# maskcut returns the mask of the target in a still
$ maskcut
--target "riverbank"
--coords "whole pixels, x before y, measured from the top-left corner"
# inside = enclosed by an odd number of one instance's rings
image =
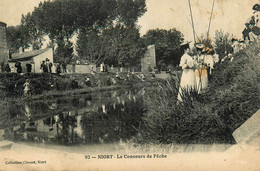
[[[228,59],[217,64],[214,68],[211,79],[207,88],[204,92],[199,94],[196,90],[190,92],[186,90],[181,103],[177,99],[179,83],[174,80],[167,82],[167,85],[163,85],[159,88],[153,88],[147,91],[148,96],[145,99],[145,105],[148,111],[143,118],[143,123],[138,135],[133,139],[139,144],[144,144],[148,143],[157,144],[183,143],[196,144],[221,143],[229,143],[231,144],[235,142],[232,133],[259,109],[260,100],[259,96],[260,92],[260,41],[256,41],[237,53],[233,54],[233,60]]]
[[[130,73],[98,73],[92,74],[88,73],[84,74],[64,74],[60,75],[47,73],[35,74],[37,73],[27,73],[23,74],[11,73],[0,73],[0,92],[2,95],[0,98],[3,100],[10,99],[14,100],[18,99],[31,100],[46,98],[58,97],[66,95],[81,94],[93,92],[107,91],[112,90],[123,88],[138,88],[149,87],[155,85],[159,82],[163,82],[163,79],[157,78],[148,73],[147,74],[135,73],[134,74]],[[24,91],[26,79],[29,83],[29,88],[28,95],[24,95]]]

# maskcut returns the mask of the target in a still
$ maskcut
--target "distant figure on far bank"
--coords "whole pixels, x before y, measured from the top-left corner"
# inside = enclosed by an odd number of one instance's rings
[[[196,61],[189,55],[190,51],[189,42],[185,42],[180,45],[182,50],[185,52],[181,58],[181,60],[179,66],[182,67],[183,72],[182,73],[179,89],[178,98],[179,101],[182,101],[183,92],[183,89],[187,89],[187,91],[191,91],[191,90],[196,88],[196,82],[195,73]]]
[[[24,86],[24,96],[26,97],[30,95],[30,84],[28,79],[26,79],[26,81],[23,86]]]
[[[11,73],[11,69],[8,63],[7,63],[5,67],[5,72],[9,73],[10,71]]]
[[[42,69],[43,73],[47,73],[48,71],[47,65],[46,65],[45,61],[42,61],[42,63],[40,69]]]
[[[59,75],[61,72],[61,67],[59,63],[58,64],[56,68],[56,73]]]
[[[22,69],[21,64],[20,62],[16,62],[15,64],[16,70],[17,68],[17,73],[22,73]]]
[[[63,69],[63,73],[67,73],[67,68],[66,70],[67,64],[65,62],[61,62],[63,63],[61,64]]]
[[[101,62],[100,67],[100,72],[104,72],[104,67],[105,67],[103,62],[102,64]]]
[[[32,69],[32,65],[29,63],[26,64],[27,72],[30,73]]]

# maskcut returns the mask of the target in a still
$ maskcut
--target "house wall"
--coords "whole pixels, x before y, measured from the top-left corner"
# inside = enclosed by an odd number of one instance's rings
[[[2,63],[6,64],[8,60],[9,56],[9,50],[7,48],[6,33],[6,24],[2,22],[0,22],[0,64]],[[1,73],[1,69],[0,71]]]
[[[32,72],[39,73],[43,72],[42,71],[40,68],[42,61],[45,61],[47,57],[49,59],[52,64],[53,64],[53,52],[52,48],[49,48],[47,51],[37,56],[33,57],[34,67],[33,69],[32,67]],[[52,67],[52,71],[54,71],[53,69]]]
[[[75,73],[90,73],[92,68],[93,68],[94,71],[96,71],[96,65],[75,65]]]
[[[91,72],[92,67],[95,72],[96,70],[96,65],[94,64],[90,64],[92,65],[67,65],[67,73],[91,73]]]

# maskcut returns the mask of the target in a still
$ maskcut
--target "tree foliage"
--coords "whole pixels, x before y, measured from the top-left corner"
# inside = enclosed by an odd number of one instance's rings
[[[146,49],[145,45],[140,37],[139,30],[136,28],[127,28],[123,26],[118,25],[118,26],[110,28],[104,29],[101,33],[96,31],[81,31],[78,38],[77,49],[79,55],[91,62],[100,63],[104,62],[107,64],[117,66],[122,66],[131,67],[140,64],[140,60],[144,54]]]
[[[179,64],[180,59],[182,55],[182,53],[179,47],[179,46],[183,40],[183,34],[179,31],[174,28],[174,29],[167,30],[163,29],[159,29],[149,30],[143,37],[144,40],[146,45],[149,45],[154,44],[156,49],[156,58],[157,64],[161,69],[165,69],[164,67],[168,65],[172,65],[174,66]]]
[[[42,32],[49,36],[52,42],[51,45],[56,45],[60,49],[55,52],[55,58],[63,59],[70,62],[71,54],[64,55],[63,51],[67,51],[70,47],[70,40],[74,34],[80,30],[80,37],[84,37],[83,34],[90,33],[89,31],[97,30],[100,32],[106,28],[112,28],[115,24],[119,24],[128,27],[134,27],[138,19],[146,10],[145,0],[54,0],[52,1],[45,1],[35,8],[33,12],[25,17],[24,21],[30,20],[26,23],[29,23],[37,28],[39,32],[26,32],[32,35],[34,35],[32,39],[35,41],[38,33]],[[84,44],[80,45],[81,42],[85,43],[84,39],[78,43],[79,54],[84,56]],[[91,33],[88,37],[92,37]],[[84,31],[88,29],[88,32]]]
[[[35,18],[29,13],[26,15],[22,15],[21,24],[17,26],[11,26],[7,27],[7,33],[6,37],[7,37],[8,48],[9,48],[11,53],[16,53],[21,46],[24,49],[31,47],[33,48],[31,49],[37,50],[41,48],[43,44],[43,38],[44,34],[43,33],[36,24],[35,22]]]
[[[10,53],[14,53],[18,51],[20,47],[28,46],[26,45],[28,44],[22,41],[24,40],[22,36],[21,26],[10,26],[6,28],[6,32],[7,46],[10,52]]]

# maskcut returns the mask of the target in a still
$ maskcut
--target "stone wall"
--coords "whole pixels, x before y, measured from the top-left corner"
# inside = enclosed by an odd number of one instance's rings
[[[141,60],[141,71],[144,72],[149,72],[149,68],[151,68],[151,69],[155,67],[156,65],[156,58],[155,49],[155,45],[151,45],[147,47],[147,50],[144,56]]]

